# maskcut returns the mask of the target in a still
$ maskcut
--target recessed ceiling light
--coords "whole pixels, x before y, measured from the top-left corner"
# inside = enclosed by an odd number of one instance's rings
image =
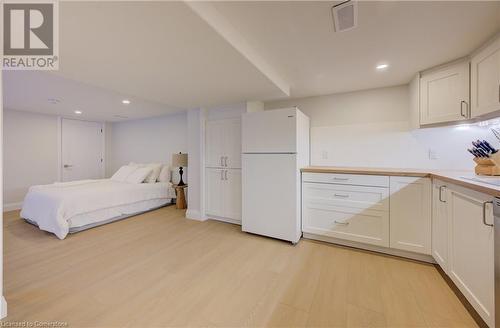
[[[78,115],[81,115],[82,113],[83,112],[79,110],[75,110],[74,113]]]
[[[126,99],[125,99],[121,101],[123,102],[121,103],[126,104],[130,104],[130,100]]]
[[[389,67],[389,65],[387,64],[380,64],[376,66],[376,69],[379,70],[383,70]]]

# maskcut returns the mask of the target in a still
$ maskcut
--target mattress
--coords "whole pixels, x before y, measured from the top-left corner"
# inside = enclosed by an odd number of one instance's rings
[[[170,202],[176,195],[171,183],[133,184],[114,181],[106,179],[87,180],[32,187],[26,196],[21,213],[21,217],[37,225],[40,229],[54,233],[59,239],[64,239],[69,232],[83,229],[87,226],[93,226],[112,221],[113,219],[126,217],[162,206]]]

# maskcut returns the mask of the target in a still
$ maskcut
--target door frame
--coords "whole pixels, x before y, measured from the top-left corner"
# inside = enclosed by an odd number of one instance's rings
[[[63,170],[62,142],[62,125],[64,119],[69,120],[92,122],[101,124],[102,131],[101,138],[102,160],[103,158],[101,169],[101,174],[100,178],[105,178],[106,170],[106,142],[105,138],[106,132],[106,124],[103,122],[90,120],[86,120],[59,116],[57,118],[57,149],[58,157],[57,164],[58,162],[57,173],[57,178],[58,182],[62,182]]]

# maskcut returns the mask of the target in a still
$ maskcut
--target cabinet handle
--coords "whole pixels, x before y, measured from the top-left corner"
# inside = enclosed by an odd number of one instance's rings
[[[487,202],[483,202],[483,209],[482,207],[483,213],[483,224],[489,226],[493,227],[495,225],[487,223],[486,220],[486,204],[491,203],[489,204],[493,204],[493,202],[491,201],[485,201]]]
[[[350,196],[346,194],[334,194],[334,197],[344,198],[348,198]]]
[[[226,182],[228,180],[227,175],[227,170],[224,171],[225,178]]]
[[[349,179],[350,178],[345,178],[335,177],[332,179],[339,181],[348,181]]]
[[[463,100],[462,100],[460,104],[461,116],[465,118],[469,118],[469,106],[467,102]],[[463,104],[467,105],[466,106],[466,110],[464,115],[464,113],[463,108]]]
[[[227,167],[227,162],[228,156],[225,156],[224,159],[224,166]]]
[[[446,203],[446,200],[443,200],[442,197],[442,192],[443,188],[447,188],[445,187],[447,186],[443,185],[439,187],[439,200],[444,203]]]
[[[220,165],[222,168],[223,164],[223,156],[221,156],[220,159]]]
[[[219,171],[221,172],[221,180],[223,180],[223,170]]]
[[[349,222],[342,222],[335,220],[334,219],[334,223],[339,225],[343,225],[345,226],[349,225]]]

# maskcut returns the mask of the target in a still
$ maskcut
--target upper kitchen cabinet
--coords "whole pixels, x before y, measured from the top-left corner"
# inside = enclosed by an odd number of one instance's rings
[[[495,40],[475,54],[471,60],[471,101],[472,117],[478,117],[483,116],[500,110],[500,34]]]
[[[461,61],[434,70],[422,73],[420,80],[420,99],[419,103],[420,111],[420,125],[433,124],[465,120],[470,118],[469,98],[469,61]]]

